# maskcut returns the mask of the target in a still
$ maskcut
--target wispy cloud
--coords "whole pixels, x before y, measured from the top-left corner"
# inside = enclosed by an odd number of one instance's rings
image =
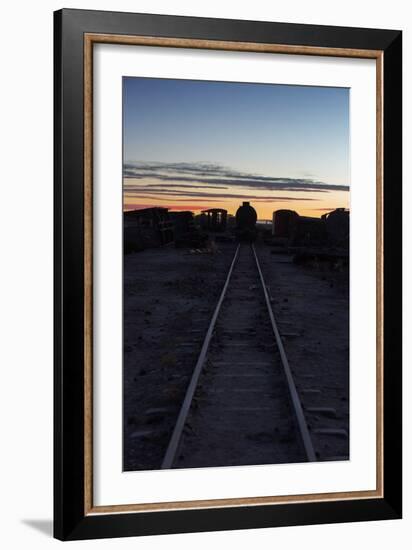
[[[172,184],[166,183],[168,184],[161,183],[163,184],[157,184],[149,183],[148,182],[147,187],[153,189],[160,188],[164,189],[166,187],[171,189],[176,188],[190,188],[199,189],[199,185],[197,184]],[[219,185],[202,185],[202,189],[228,189],[228,187],[227,186]]]
[[[125,189],[141,192],[144,188],[148,192],[149,186],[153,190],[158,187],[164,190],[184,187],[201,189],[205,188],[226,189],[230,186],[243,187],[253,190],[311,192],[349,191],[349,187],[344,185],[335,185],[316,180],[312,178],[293,178],[255,174],[237,171],[218,164],[200,163],[172,163],[127,161],[124,165],[123,175],[125,179]],[[129,179],[138,180],[144,180],[144,187],[127,184]],[[153,180],[161,181],[161,184],[152,183]],[[295,197],[289,199],[295,200]],[[160,189],[156,193],[160,193]]]
[[[164,207],[174,211],[179,210],[188,211],[186,210],[195,211],[202,211],[207,207],[203,204],[199,204],[195,202],[197,201],[192,201],[189,205],[185,202],[182,204],[176,204],[172,203],[162,204],[162,207]],[[146,204],[130,202],[125,205],[125,211],[132,210],[137,210],[145,208],[159,207],[159,204]]]
[[[125,191],[125,197],[128,198],[136,197],[138,195],[153,199],[162,200],[162,195],[167,198],[164,199],[169,201],[172,194],[174,198],[173,200],[178,200],[174,197],[201,197],[208,200],[213,199],[217,200],[226,199],[260,200],[265,201],[291,201],[295,200],[304,201],[313,201],[317,199],[305,197],[265,195],[256,195],[248,193],[226,193],[223,195],[218,195],[211,193],[199,191],[171,191],[167,189],[161,189],[155,190],[145,187],[142,188],[133,186]]]

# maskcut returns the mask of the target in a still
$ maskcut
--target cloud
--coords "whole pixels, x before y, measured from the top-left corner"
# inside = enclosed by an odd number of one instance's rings
[[[154,162],[132,161],[127,161],[124,165],[124,170],[129,170],[133,171],[137,169],[145,173],[154,172],[170,172],[174,173],[177,172],[183,174],[183,173],[196,174],[202,176],[219,176],[227,174],[228,169],[222,165],[210,163],[190,163],[182,162],[174,163]],[[241,173],[232,171],[232,173]]]
[[[201,211],[208,207],[204,204],[178,204],[169,203],[161,206],[170,210],[181,211]],[[125,211],[133,210],[137,210],[154,207],[158,207],[159,205],[146,204],[136,203],[129,203],[125,205]]]
[[[145,180],[145,186],[157,186],[164,189],[180,187],[211,188],[221,189],[229,186],[244,187],[252,190],[314,192],[321,193],[333,191],[349,191],[349,187],[344,185],[336,185],[330,184],[310,178],[294,178],[260,175],[233,170],[218,164],[200,163],[189,163],[133,162],[129,161],[124,164],[123,175],[125,179],[125,185],[128,190],[127,179]],[[164,182],[161,184],[147,183],[148,179]]]
[[[148,182],[147,187],[154,188],[160,188],[164,189],[165,187],[170,188],[191,188],[198,189],[200,185],[192,184],[155,184],[149,183]],[[228,189],[228,187],[227,186],[219,185],[202,185],[202,189]]]
[[[207,192],[197,191],[174,191],[172,192],[166,189],[153,190],[149,188],[132,187],[125,190],[124,198],[134,198],[138,195],[147,198],[155,200],[169,200],[172,195],[174,200],[179,200],[175,197],[191,197],[189,200],[193,200],[192,197],[203,197],[203,199],[219,201],[232,198],[246,200],[267,201],[316,201],[317,199],[305,197],[288,196],[260,195],[255,195],[247,193],[227,193],[220,195]]]

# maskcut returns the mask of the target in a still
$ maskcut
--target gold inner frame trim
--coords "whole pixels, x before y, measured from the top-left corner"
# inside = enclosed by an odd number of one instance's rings
[[[384,494],[383,479],[383,376],[383,262],[384,258],[383,239],[383,51],[342,48],[329,48],[306,46],[177,38],[87,33],[84,36],[84,414],[84,513],[88,515],[111,513],[149,512],[175,510],[294,503],[382,498]],[[284,54],[363,58],[376,59],[376,263],[376,353],[376,490],[259,497],[246,497],[221,499],[96,506],[93,503],[93,46],[97,43],[167,47]]]

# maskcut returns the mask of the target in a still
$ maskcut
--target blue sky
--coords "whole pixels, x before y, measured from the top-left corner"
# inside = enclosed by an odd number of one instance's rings
[[[296,208],[323,211],[326,207],[348,206],[349,164],[349,90],[345,88],[331,88],[261,84],[213,82],[125,77],[124,81],[124,150],[125,174],[125,203],[140,205],[151,204],[161,195],[162,205],[172,207],[187,202],[207,208],[209,199],[214,203],[223,201],[225,196],[233,209],[241,194],[258,197],[265,213],[285,202],[295,202]],[[222,185],[224,189],[211,189],[208,183]],[[264,188],[259,187],[259,177],[266,178]],[[325,187],[311,190],[314,182]],[[240,174],[243,179],[239,190],[237,183]],[[203,195],[196,194],[196,186]]]

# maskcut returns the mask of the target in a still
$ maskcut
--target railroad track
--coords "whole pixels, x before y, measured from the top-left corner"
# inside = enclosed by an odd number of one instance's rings
[[[316,461],[316,456],[302,406],[273,313],[269,296],[255,247],[248,244],[239,244],[236,250],[221,293],[209,325],[165,454],[161,468],[177,468],[282,463]]]

